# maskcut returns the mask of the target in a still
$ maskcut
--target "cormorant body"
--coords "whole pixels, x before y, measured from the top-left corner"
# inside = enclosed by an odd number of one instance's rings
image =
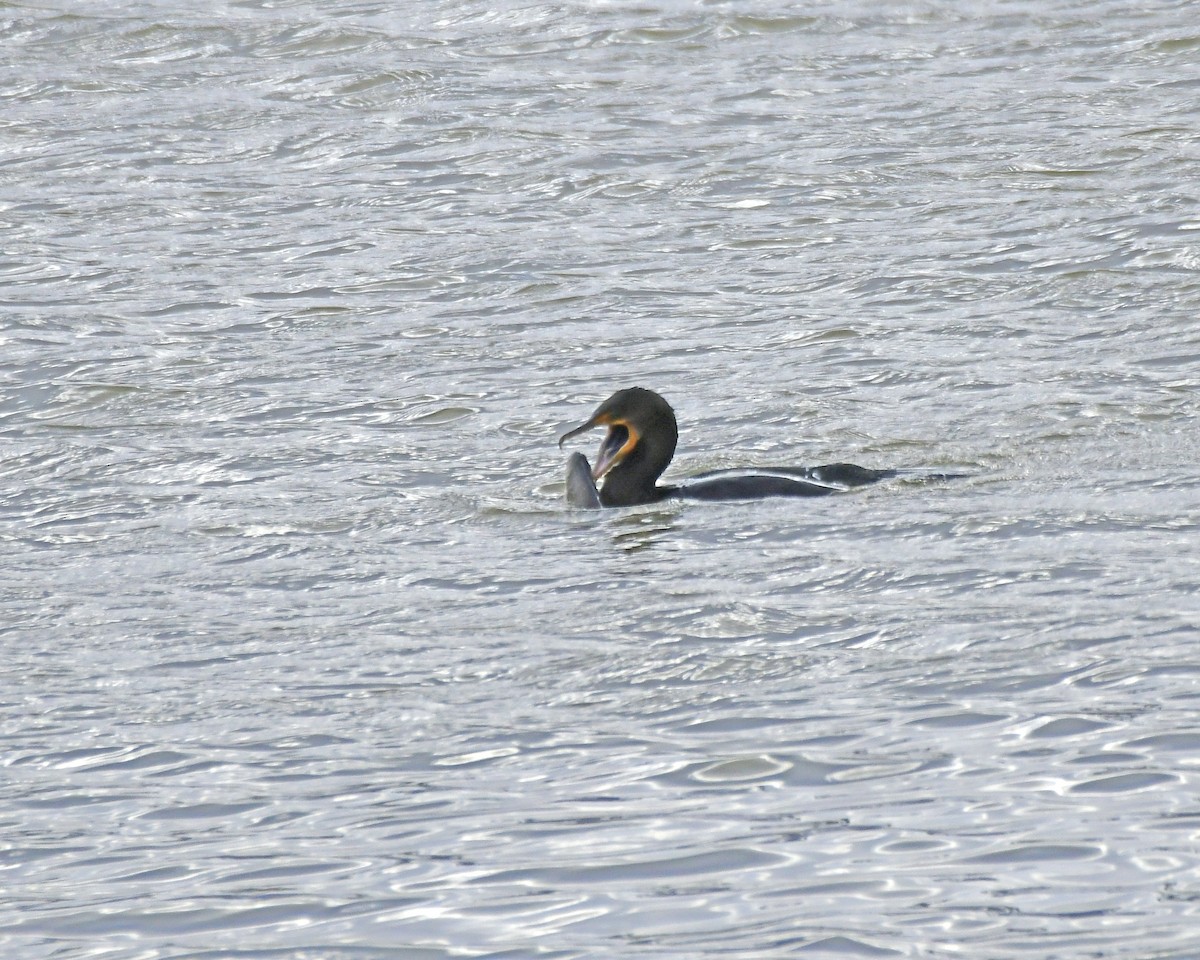
[[[720,470],[701,474],[675,486],[660,486],[657,482],[674,455],[679,433],[673,409],[661,396],[651,390],[635,387],[618,391],[600,405],[588,421],[560,437],[559,444],[576,435],[599,426],[608,427],[594,466],[589,472],[587,458],[574,452],[568,463],[568,503],[574,506],[631,506],[675,498],[715,501],[751,499],[782,496],[801,497],[822,496],[870,484],[898,473],[893,470],[875,470],[841,462],[812,468],[770,467],[747,470]]]

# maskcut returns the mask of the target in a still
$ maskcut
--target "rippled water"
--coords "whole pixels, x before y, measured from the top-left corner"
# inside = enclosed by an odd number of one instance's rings
[[[1200,704],[1197,391],[1200,360],[1200,41],[1191,4],[627,3],[135,2],[0,6],[0,513],[3,680],[0,684],[0,944],[6,957],[786,957],[1187,958],[1200,954]],[[870,465],[967,469],[972,479],[930,487],[898,482],[822,501],[674,505],[592,513],[565,510],[556,437],[614,389],[637,383],[667,394],[683,422],[676,476],[711,467],[847,459]]]

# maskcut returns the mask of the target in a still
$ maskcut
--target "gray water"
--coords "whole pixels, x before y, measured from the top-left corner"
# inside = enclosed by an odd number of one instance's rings
[[[1200,477],[1200,442],[1200,29],[1191,3],[541,3],[128,2],[0,4],[0,759],[0,950],[6,958],[110,958],[1188,958],[1200,955]],[[683,435],[669,478],[722,466],[833,461],[969,472],[969,479],[929,485],[898,481],[824,500],[567,511],[556,439],[618,386],[657,388],[677,407]]]

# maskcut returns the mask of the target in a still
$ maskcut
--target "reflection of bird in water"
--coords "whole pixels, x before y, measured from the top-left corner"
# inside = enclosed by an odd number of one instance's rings
[[[784,496],[818,496],[847,490],[896,475],[896,470],[878,470],[842,463],[813,467],[774,467],[745,470],[721,470],[701,474],[675,486],[661,486],[656,482],[673,458],[679,433],[673,409],[663,398],[651,390],[635,387],[618,391],[600,405],[587,422],[563,435],[558,445],[580,433],[601,426],[608,428],[593,468],[582,454],[573,453],[568,462],[568,502],[576,507],[629,506],[676,498],[719,501]],[[597,490],[596,481],[604,481]]]

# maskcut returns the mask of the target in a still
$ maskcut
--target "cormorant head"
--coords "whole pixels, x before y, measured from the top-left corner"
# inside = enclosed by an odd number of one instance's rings
[[[651,390],[636,387],[619,390],[600,405],[589,420],[560,437],[559,447],[569,438],[596,427],[605,426],[608,430],[599,450],[592,472],[595,481],[607,477],[602,497],[606,502],[635,503],[651,499],[657,479],[669,463],[676,447],[678,432],[673,410],[663,398]]]

